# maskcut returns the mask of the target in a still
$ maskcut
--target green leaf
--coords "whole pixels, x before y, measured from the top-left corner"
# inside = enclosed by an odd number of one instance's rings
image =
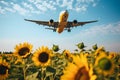
[[[39,72],[35,72],[37,73],[33,73],[33,74],[26,77],[26,80],[39,80],[37,77]]]
[[[46,71],[53,73],[56,73],[56,70],[53,68],[49,66],[47,66]]]

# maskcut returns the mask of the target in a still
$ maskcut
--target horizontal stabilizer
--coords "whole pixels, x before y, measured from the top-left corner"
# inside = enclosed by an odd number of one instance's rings
[[[54,30],[54,28],[46,28],[44,29]]]
[[[56,32],[56,28],[44,28],[46,29],[53,30],[53,32]]]

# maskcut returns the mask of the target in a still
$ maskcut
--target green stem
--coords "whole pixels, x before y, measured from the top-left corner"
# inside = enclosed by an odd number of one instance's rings
[[[24,80],[26,80],[26,69],[24,65],[23,70]]]
[[[42,79],[40,80],[44,80],[44,68],[42,66],[41,70],[42,74]]]

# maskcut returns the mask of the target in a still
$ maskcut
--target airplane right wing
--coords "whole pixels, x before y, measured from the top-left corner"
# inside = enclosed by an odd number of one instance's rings
[[[91,21],[79,22],[77,22],[77,20],[72,21],[74,22],[69,22],[67,23],[67,27],[65,28],[77,27],[78,26],[82,26],[89,23],[97,22],[97,20]]]

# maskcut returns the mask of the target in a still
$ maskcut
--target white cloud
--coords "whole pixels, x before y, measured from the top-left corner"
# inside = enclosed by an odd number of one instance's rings
[[[4,1],[0,1],[0,3],[1,3],[7,6],[9,5],[9,3]]]
[[[14,9],[7,7],[5,7],[4,10],[6,11],[13,12],[14,14],[15,10]]]
[[[19,5],[17,4],[13,4],[13,9],[17,11],[19,13],[23,15],[26,15],[24,14],[28,13],[28,10],[27,10],[23,8]]]
[[[21,1],[18,3],[17,1],[13,0],[9,1],[11,2],[4,1],[0,1],[0,4],[2,4],[2,8],[0,8],[2,11],[0,11],[1,13],[5,12],[3,13],[8,12],[17,12],[22,15],[25,15],[29,13],[30,14],[34,14],[32,13],[38,14],[51,10],[51,11],[56,10],[58,9],[56,8],[61,8],[65,9],[72,10],[79,12],[85,12],[88,8],[88,7],[92,6],[90,7],[95,7],[97,5],[97,1],[99,0],[43,0],[45,1],[41,0],[27,0]],[[15,10],[12,10],[13,9]]]
[[[105,33],[108,34],[110,33],[111,34],[120,34],[120,22],[116,22],[118,23],[114,23],[101,26],[100,27],[99,25],[97,30],[104,33],[103,34]],[[96,31],[96,33],[97,33],[97,32]]]
[[[0,6],[0,14],[4,14],[5,10]]]
[[[87,3],[95,1],[93,0],[76,0],[78,4],[79,3]]]
[[[94,8],[96,6],[95,2],[96,4],[95,0],[76,0],[75,8],[73,8],[75,11],[80,12],[85,12],[90,5],[91,3]]]
[[[65,7],[67,7],[67,9],[72,9],[73,7],[73,0],[63,0],[62,4],[58,6]],[[60,4],[59,2],[61,1],[58,0],[57,2]]]
[[[71,10],[77,11],[77,12],[85,12],[87,9],[90,6],[92,5],[92,7],[95,7],[98,4],[95,2],[95,0],[63,0],[62,2],[61,0],[58,0],[56,2],[58,6],[60,6],[60,7],[66,7],[67,9],[71,9]],[[97,0],[96,1],[97,1]]]
[[[31,13],[32,15],[32,13],[39,14],[41,12],[39,10],[35,10],[35,8],[31,5],[33,4],[29,4],[26,2],[22,2],[22,6],[26,9],[29,14]]]
[[[39,10],[45,12],[43,11],[47,11],[47,8],[46,7],[41,5],[42,4],[36,4],[36,6]]]
[[[31,4],[25,3],[27,2],[22,2],[22,4],[24,7],[33,11],[34,9]]]
[[[51,10],[56,10],[56,9],[55,5],[54,7],[55,3],[54,1],[49,1],[45,0],[47,1],[37,0],[29,0],[30,3],[34,4],[35,7],[41,11],[45,12],[46,11],[50,9]]]
[[[48,3],[45,1],[44,0],[42,4],[44,4],[42,5],[49,9],[54,10],[55,10],[57,9],[53,6],[55,5],[50,4],[53,2]]]
[[[75,10],[78,12],[86,11],[87,9],[87,5],[81,5],[83,6],[78,6],[80,7],[76,6]]]

